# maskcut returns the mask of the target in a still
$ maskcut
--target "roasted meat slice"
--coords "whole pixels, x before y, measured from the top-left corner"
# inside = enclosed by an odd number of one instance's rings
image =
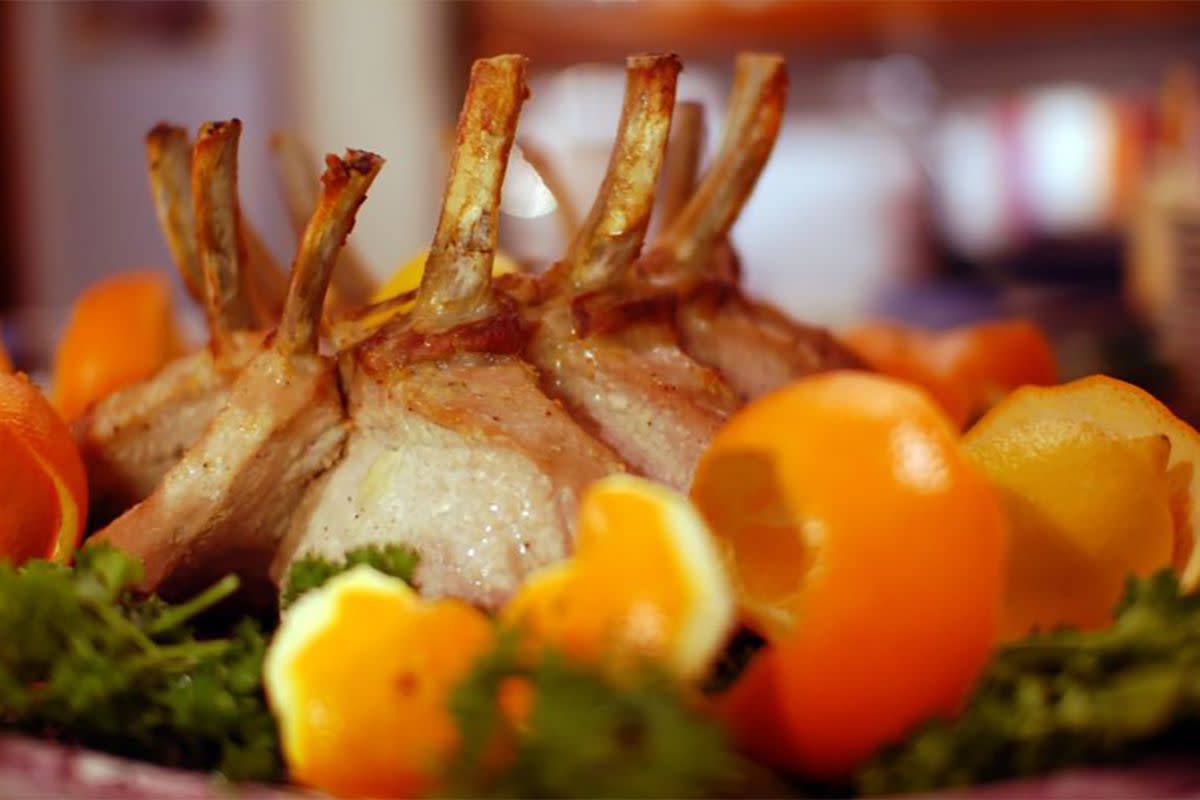
[[[822,370],[863,367],[861,361],[824,329],[799,323],[767,303],[748,298],[737,283],[737,263],[728,244],[728,233],[758,179],[777,137],[785,100],[787,77],[781,57],[745,53],[738,58],[725,132],[717,158],[699,187],[639,264],[639,270],[650,282],[680,291],[677,320],[685,350],[700,361],[716,368],[743,399],[753,399],[793,379]]]
[[[191,590],[230,570],[243,576],[253,589],[270,589],[266,570],[306,487],[341,456],[347,425],[333,358],[318,354],[318,337],[324,299],[334,261],[353,224],[355,214],[383,161],[370,153],[351,151],[342,159],[329,157],[321,200],[298,247],[287,299],[278,329],[255,353],[232,387],[229,400],[202,436],[167,473],[154,493],[113,522],[96,537],[138,556],[145,566],[144,588],[169,593]]]
[[[236,195],[237,149],[241,126],[237,121],[203,125],[193,151],[185,131],[162,124],[151,130],[145,140],[154,206],[176,264],[190,293],[204,305],[209,324],[210,346],[174,361],[149,380],[127,386],[100,401],[72,426],[88,471],[92,524],[105,523],[149,494],[167,471],[200,435],[227,400],[230,384],[255,350],[261,335],[251,331],[260,319],[245,276],[241,228]],[[260,256],[251,268],[258,273],[275,269]]]
[[[502,604],[529,571],[569,554],[577,503],[585,485],[624,466],[613,452],[587,434],[560,406],[541,392],[536,371],[519,356],[526,338],[512,300],[493,291],[490,279],[496,244],[500,192],[521,106],[526,96],[524,57],[502,56],[475,62],[462,113],[438,227],[412,313],[392,320],[368,339],[340,354],[341,368],[352,427],[344,458],[315,484],[305,500],[275,564],[281,578],[296,557],[312,554],[336,558],[355,546],[383,542],[408,544],[422,556],[415,580],[426,595],[456,595],[490,608]]]
[[[525,315],[535,326],[526,355],[541,370],[545,387],[637,471],[680,489],[688,488],[696,462],[718,427],[737,406],[737,398],[716,373],[693,360],[680,349],[672,323],[675,297],[633,280],[630,271],[645,237],[670,129],[679,63],[673,56],[636,56],[628,60],[626,94],[618,135],[598,197],[564,259],[553,267],[533,291],[526,279],[507,282],[510,293],[523,301]]]

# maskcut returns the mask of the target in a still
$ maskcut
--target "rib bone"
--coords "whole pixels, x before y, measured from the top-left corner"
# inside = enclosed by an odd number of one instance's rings
[[[337,256],[352,228],[357,210],[366,197],[366,192],[382,167],[383,159],[365,151],[349,150],[344,159],[328,156],[322,182],[323,188],[319,203],[304,231],[293,268],[287,301],[275,341],[276,346],[283,353],[316,353],[323,305]]]
[[[192,184],[198,246],[205,284],[205,307],[213,340],[212,344],[218,353],[229,349],[233,331],[251,328],[256,320],[249,298],[242,267],[246,258],[246,250],[239,234],[240,212],[237,194],[237,149],[241,131],[241,121],[235,120],[205,123],[201,128],[194,148],[192,168]]]
[[[472,68],[470,86],[459,119],[453,156],[441,213],[412,316],[414,329],[428,332],[441,331],[489,315],[495,308],[491,288],[491,273],[499,209],[499,199],[508,158],[514,139],[520,110],[528,94],[525,82],[526,59],[522,56],[506,55],[477,61]]]
[[[772,149],[781,124],[787,86],[787,77],[783,59],[777,55],[741,54],[737,59],[730,107],[727,113],[725,130],[716,160],[683,210],[669,225],[654,247],[670,258],[648,260],[646,264],[670,266],[668,275],[652,274],[652,278],[679,284],[702,279],[710,263],[716,246],[724,240],[753,189]]]
[[[351,152],[346,159],[331,158],[324,180],[326,190],[302,241],[294,263],[294,279],[284,314],[285,324],[273,346],[262,348],[236,380],[229,401],[204,434],[166,475],[153,494],[124,514],[96,537],[138,556],[146,567],[142,588],[149,590],[185,591],[225,571],[236,570],[256,588],[268,587],[267,567],[306,487],[340,458],[346,433],[345,415],[333,360],[317,354],[311,331],[318,329],[325,286],[340,244],[352,226],[354,214],[382,162],[370,154]]]
[[[673,55],[642,55],[628,58],[626,92],[617,140],[611,154],[607,171],[593,207],[572,244],[565,260],[567,278],[574,292],[589,291],[610,285],[637,256],[644,240],[653,204],[654,192],[662,166],[671,123],[679,64]]]
[[[705,138],[703,106],[693,101],[684,101],[676,105],[672,125],[672,131],[665,162],[661,196],[659,203],[660,225],[668,225],[678,217],[695,190]]]
[[[254,308],[258,324],[263,327],[274,325],[279,319],[286,296],[288,285],[288,276],[271,253],[255,228],[243,217],[239,220],[242,239],[245,244],[247,258],[246,281],[249,291],[251,304]]]
[[[145,145],[151,190],[156,215],[173,259],[189,293],[196,302],[204,303],[205,283],[196,247],[191,188],[191,169],[192,147],[185,129],[160,122],[146,135]]]
[[[320,188],[313,171],[316,161],[307,145],[295,135],[277,131],[270,139],[270,147],[274,158],[277,178],[291,222],[297,236],[302,236],[312,211],[319,202]],[[342,249],[333,277],[332,291],[343,305],[357,307],[367,303],[373,294],[376,281],[353,246],[347,245]]]

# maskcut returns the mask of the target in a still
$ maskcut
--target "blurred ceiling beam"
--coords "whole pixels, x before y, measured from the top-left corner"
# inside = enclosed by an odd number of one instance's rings
[[[828,55],[918,47],[930,42],[974,43],[1145,30],[1172,30],[1183,24],[1200,26],[1200,3],[1175,0],[1109,0],[1097,3],[1077,0],[808,0],[741,2],[730,0],[657,0],[653,2],[598,2],[594,0],[530,0],[526,2],[470,1],[464,10],[468,39],[476,56],[518,51],[535,58],[539,67],[563,66],[593,59],[611,59],[633,51],[672,51],[689,58],[724,58],[737,49],[770,48]]]

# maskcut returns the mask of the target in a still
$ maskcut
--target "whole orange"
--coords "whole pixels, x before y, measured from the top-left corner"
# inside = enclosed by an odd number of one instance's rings
[[[909,382],[928,391],[954,424],[960,429],[966,425],[971,414],[969,390],[962,378],[958,375],[954,364],[935,357],[935,333],[885,322],[877,322],[862,325],[845,333],[842,340],[873,369],[883,374]]]
[[[927,390],[960,429],[984,413],[1010,391],[1025,385],[1052,385],[1057,379],[1056,358],[1048,338],[1038,326],[1027,320],[1015,319],[977,323],[943,331],[934,331],[884,322],[864,324],[846,333],[843,340],[873,368],[884,374],[910,382]]]
[[[954,427],[924,392],[891,378],[843,371],[805,378],[747,406],[717,434],[699,467],[691,493],[722,545],[746,619],[772,642],[778,664],[774,681],[788,730],[789,767],[814,778],[831,779],[844,776],[879,747],[896,740],[925,718],[953,713],[969,691],[995,643],[1006,564],[1007,537],[1002,509],[993,488],[962,454]]]
[[[971,418],[977,418],[1013,390],[1026,385],[1046,386],[1056,384],[1058,377],[1056,357],[1044,332],[1035,324],[1027,320],[1016,319],[980,323],[951,330],[937,335],[934,341],[931,359],[941,370],[951,372],[967,387]]]
[[[113,276],[91,286],[77,299],[56,353],[54,367],[54,403],[67,420],[74,419],[103,397],[129,384],[149,378],[183,351],[175,321],[169,280],[165,274],[153,271],[138,271]]]

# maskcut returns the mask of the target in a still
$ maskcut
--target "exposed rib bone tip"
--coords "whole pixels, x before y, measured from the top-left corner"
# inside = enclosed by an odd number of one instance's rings
[[[349,168],[365,175],[377,169],[384,163],[384,159],[378,155],[369,151],[353,149],[348,149],[342,159],[348,164]]]
[[[236,135],[240,134],[242,127],[241,119],[235,118],[228,120],[207,121],[200,126],[199,133],[199,138],[204,139],[226,135]]]
[[[325,158],[326,169],[321,176],[321,183],[327,192],[337,190],[355,175],[364,176],[369,176],[377,172],[383,166],[385,159],[369,151],[349,149],[342,157],[332,154],[327,154]]]
[[[589,214],[572,243],[565,259],[568,281],[572,291],[591,291],[615,283],[641,250],[650,216],[668,141],[680,63],[674,55],[634,55],[627,60],[625,96],[617,135],[602,184]]]
[[[678,70],[682,70],[682,64],[678,57],[675,53],[642,53],[628,56],[626,60],[626,68],[631,70],[674,66]]]
[[[364,200],[368,189],[385,161],[380,157],[367,151],[348,150],[344,157],[326,155],[326,168],[321,178],[324,191],[306,226],[293,265],[289,292],[274,343],[276,350],[285,353],[315,353],[325,297],[337,256],[354,225],[357,211]]]
[[[181,127],[173,125],[166,121],[159,121],[146,133],[146,140],[151,141],[186,136],[186,131]]]

